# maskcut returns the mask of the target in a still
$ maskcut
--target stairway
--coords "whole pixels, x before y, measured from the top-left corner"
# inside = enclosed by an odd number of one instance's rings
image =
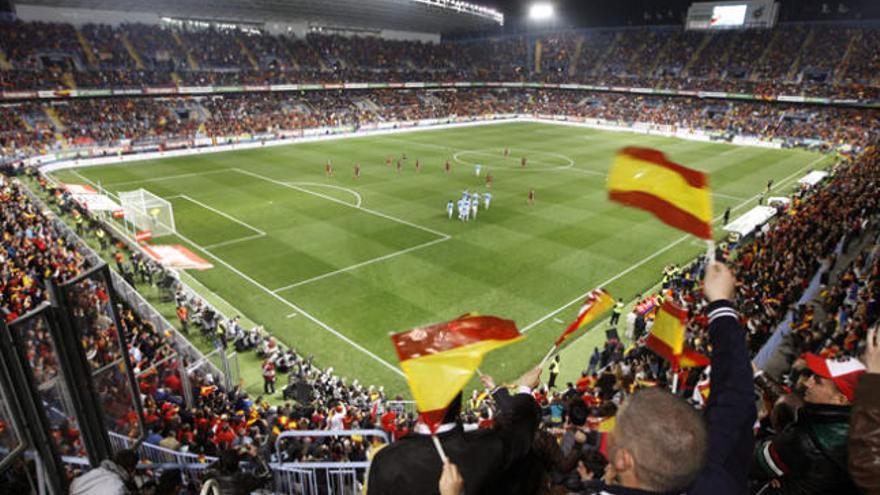
[[[809,50],[815,38],[815,34],[813,30],[810,30],[801,47],[796,58],[790,67],[786,75],[786,79],[793,82],[797,77],[797,75],[800,70],[800,66],[803,55],[805,53]]]
[[[99,62],[95,56],[92,45],[79,28],[75,28],[76,36],[86,57],[87,60],[91,66],[95,68],[99,68]]]
[[[259,64],[256,58],[252,52],[247,46],[240,38],[235,38],[240,47],[241,52],[247,59],[251,66],[255,70],[259,70],[260,68]]]
[[[770,55],[771,51],[783,33],[781,30],[776,30],[773,35],[770,42],[766,46],[758,60],[751,69],[749,80],[752,82],[757,82],[760,76],[760,71],[755,69],[760,69],[764,64]]]
[[[134,61],[137,69],[142,70],[145,68],[144,64],[142,59],[128,37],[127,33],[123,31],[121,38],[123,45],[126,49],[129,54]]]
[[[13,68],[12,64],[9,62],[4,51],[0,48],[0,70],[12,70]]]
[[[172,36],[178,45],[186,56],[187,62],[191,70],[199,70],[199,66],[197,62],[193,56],[188,49],[183,39],[177,31],[171,31]]]
[[[690,68],[696,63],[700,56],[702,52],[710,42],[712,38],[712,33],[707,33],[704,37],[700,44],[691,57],[681,72],[682,77],[688,77]]]
[[[56,131],[61,132],[65,131],[66,127],[62,121],[60,117],[52,106],[44,106],[43,108],[44,112],[52,124]]]
[[[577,40],[575,50],[569,64],[569,68],[568,72],[569,76],[575,76],[577,70],[577,66],[582,50],[583,45],[585,40],[583,35],[579,35]]]
[[[862,38],[863,34],[862,30],[854,30],[851,36],[844,56],[835,68],[834,75],[834,83],[841,83],[845,74],[852,56]]]
[[[74,76],[72,72],[66,71],[62,75],[62,80],[66,86],[70,89],[76,89],[77,87],[76,81]]]
[[[604,66],[606,61],[610,56],[613,52],[623,36],[623,32],[617,32],[611,43],[610,43],[605,51],[596,62],[596,65],[590,73],[595,73],[596,69]]]

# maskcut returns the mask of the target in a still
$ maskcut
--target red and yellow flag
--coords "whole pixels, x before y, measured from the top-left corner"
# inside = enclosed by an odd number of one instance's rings
[[[609,173],[608,184],[610,199],[625,205],[643,209],[653,214],[666,224],[707,240],[712,240],[712,211],[711,192],[706,174],[669,161],[662,152],[650,148],[626,147],[619,151]]]
[[[672,364],[677,369],[708,366],[710,362],[709,358],[685,346],[685,330],[687,318],[687,311],[668,299],[659,309],[653,325],[645,343],[648,348]]]
[[[484,355],[493,350],[524,339],[512,321],[490,316],[466,316],[452,321],[426,326],[395,334],[391,337],[422,419],[433,431],[441,422],[449,404],[467,383],[481,363]]]
[[[555,343],[556,347],[560,346],[571,334],[587,325],[596,319],[597,317],[611,309],[614,305],[614,299],[605,289],[599,288],[589,293],[586,299],[580,309],[577,317],[560,336]]]

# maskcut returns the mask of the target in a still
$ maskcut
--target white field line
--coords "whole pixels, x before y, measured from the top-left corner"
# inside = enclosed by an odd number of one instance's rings
[[[70,172],[77,177],[91,185],[97,190],[100,192],[101,189],[98,184],[97,184],[81,174],[75,169],[70,170]]]
[[[203,249],[208,250],[223,247],[266,237],[266,234],[261,234],[263,233],[229,240],[220,242],[202,247]]]
[[[712,195],[733,200],[737,200],[742,201],[752,199],[738,196],[730,195],[716,192],[712,192]]]
[[[428,247],[432,245],[447,241],[452,237],[446,237],[437,239],[408,248],[365,261],[340,269],[320,275],[276,289],[272,292],[277,293],[301,286],[326,278],[334,276],[338,274],[354,270],[372,264]]]
[[[250,283],[259,288],[273,298],[292,309],[325,330],[329,332],[400,376],[405,378],[404,373],[398,368],[392,365],[372,352],[351,339],[305,311],[297,305],[274,293],[269,289],[209,251],[199,245],[179,232],[175,232],[178,237],[191,245],[201,249],[206,255]],[[82,178],[88,182],[92,182],[87,179]],[[341,202],[344,205],[349,203]]]
[[[599,284],[598,287],[605,287],[665,252],[689,238],[691,235],[685,235],[658,251],[607,280]],[[538,325],[574,304],[583,300],[593,289],[591,289],[578,296],[562,306],[552,311],[546,315],[534,321],[520,330],[524,333],[527,332]],[[772,189],[775,189],[781,185],[788,182],[804,170],[827,158],[827,156],[820,156],[820,157],[802,167],[774,185]],[[758,197],[757,194],[732,208],[731,211],[735,211],[742,208]],[[723,218],[723,214],[712,219],[714,224]]]
[[[138,184],[146,182],[155,182],[193,177],[227,172],[232,169],[226,168],[222,169],[212,170],[202,172],[198,172],[174,175],[140,179],[136,180],[113,183],[111,183],[104,185],[105,188],[110,187],[115,187],[127,185]]]
[[[253,177],[284,187],[292,189],[321,198],[383,218],[427,232],[443,238],[449,238],[451,236],[442,232],[401,219],[381,212],[362,207],[359,207],[352,204],[324,194],[316,192],[297,186],[252,172],[237,168],[229,169],[239,173]]]
[[[299,186],[309,186],[329,188],[339,190],[350,193],[356,198],[356,202],[353,206],[361,207],[363,200],[361,195],[356,191],[352,189],[340,186],[310,182],[285,182],[285,184]]]
[[[175,234],[186,242],[201,249],[205,255],[211,258],[231,271],[272,297],[305,317],[325,330],[329,332],[400,376],[405,377],[402,371],[351,339],[305,311],[297,305],[274,293],[266,287],[217,256],[185,236],[179,233]]]
[[[266,235],[266,232],[232,216],[200,201],[192,198],[184,194],[178,196],[182,198],[228,219],[261,235]]]

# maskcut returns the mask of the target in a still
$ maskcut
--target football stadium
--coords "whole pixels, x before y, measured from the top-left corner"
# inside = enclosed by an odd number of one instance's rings
[[[0,0],[0,210],[4,222],[0,263],[0,492],[45,494],[605,494],[873,494],[880,488],[880,377],[880,5],[868,0],[578,1],[330,0],[250,1]]]

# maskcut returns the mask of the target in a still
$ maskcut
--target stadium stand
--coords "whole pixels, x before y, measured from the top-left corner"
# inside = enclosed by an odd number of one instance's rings
[[[132,287],[158,285],[160,270],[106,229],[36,168],[22,165],[22,159],[58,150],[87,152],[98,146],[119,147],[122,154],[134,153],[137,146],[191,146],[196,138],[269,140],[300,135],[305,129],[501,114],[548,115],[704,130],[722,139],[753,137],[841,153],[826,184],[797,191],[769,229],[744,242],[721,245],[717,254],[737,275],[738,322],[745,330],[750,358],[770,350],[766,372],[757,379],[760,394],[754,452],[748,476],[750,493],[849,493],[871,476],[852,477],[862,466],[847,466],[847,442],[869,451],[849,435],[851,406],[865,401],[863,388],[832,412],[837,432],[807,456],[792,454],[790,440],[779,434],[803,424],[793,412],[798,407],[809,417],[821,408],[802,397],[819,381],[804,352],[835,360],[862,354],[871,328],[880,320],[880,153],[877,148],[880,114],[876,107],[644,94],[615,90],[586,91],[556,88],[323,89],[298,92],[244,91],[215,95],[108,96],[52,99],[15,96],[20,91],[359,82],[450,81],[541,82],[679,90],[841,98],[866,105],[880,99],[880,29],[858,25],[784,24],[771,31],[701,34],[660,27],[556,33],[543,35],[426,43],[319,34],[296,38],[235,29],[186,30],[134,24],[120,26],[17,23],[0,24],[0,46],[12,69],[1,69],[0,142],[4,154],[0,188],[0,215],[3,219],[0,307],[10,323],[48,298],[48,284],[71,280],[90,266],[87,258],[52,217],[56,213],[72,225],[82,216],[88,227],[77,234],[96,243],[98,230],[110,237],[101,254],[117,256],[117,269]],[[134,446],[137,418],[120,412],[113,427],[115,440],[157,463],[191,470],[189,491],[215,475],[188,466],[214,461],[234,449],[245,449],[275,473],[276,491],[315,494],[298,485],[277,485],[284,462],[366,463],[375,452],[364,436],[291,436],[280,442],[283,432],[382,430],[395,442],[416,430],[415,414],[389,400],[381,386],[347,383],[292,349],[285,349],[260,328],[246,329],[196,296],[178,290],[175,301],[186,322],[211,339],[221,327],[223,343],[257,355],[287,380],[282,405],[274,405],[199,369],[180,376],[191,362],[176,353],[170,335],[128,304],[120,305],[122,329],[141,395],[146,444]],[[676,394],[703,409],[712,399],[701,371],[676,371],[643,344],[660,300],[674,300],[687,310],[688,346],[711,355],[710,316],[701,286],[707,267],[704,257],[671,272],[659,290],[640,298],[626,328],[632,348],[613,338],[595,350],[579,380],[563,389],[534,388],[530,393],[541,414],[541,427],[532,446],[536,493],[597,493],[608,462],[604,446],[607,422],[637,390],[679,383]],[[491,388],[473,395],[459,420],[467,430],[504,428],[504,404],[491,398]],[[75,426],[60,421],[52,433],[63,456],[83,457],[83,447]],[[58,374],[57,366],[40,355],[46,334],[37,330],[26,352],[44,381]],[[104,346],[110,337],[98,334],[86,340],[96,368],[116,359]],[[0,480],[0,488],[18,486],[24,474],[8,470]],[[141,466],[137,483],[149,484],[163,469]],[[25,191],[32,186],[51,209],[44,209]],[[767,347],[782,326],[792,329],[777,344]],[[353,484],[366,483],[361,470]],[[876,385],[877,368],[868,368]]]

